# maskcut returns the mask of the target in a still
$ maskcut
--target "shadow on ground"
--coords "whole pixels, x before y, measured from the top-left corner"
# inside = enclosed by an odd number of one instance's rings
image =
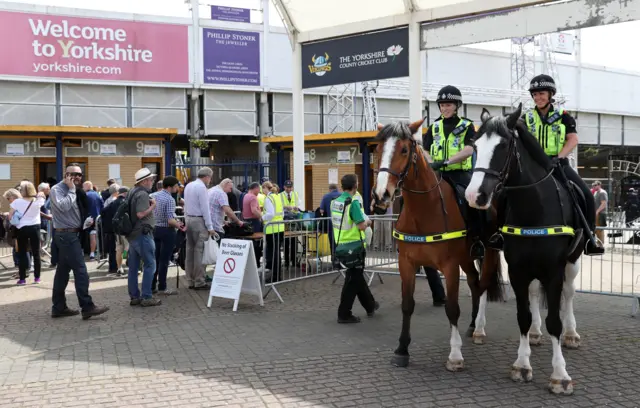
[[[0,389],[6,401],[17,406],[72,406],[73,398],[85,405],[121,407],[128,404],[151,406],[200,406],[235,405],[244,407],[307,406],[337,407],[348,406],[488,406],[636,406],[640,396],[640,381],[635,373],[640,360],[640,322],[628,316],[630,300],[578,294],[575,308],[582,349],[566,351],[567,368],[575,383],[575,396],[559,397],[547,394],[546,386],[551,370],[551,346],[547,336],[543,346],[532,349],[534,380],[532,384],[515,384],[509,380],[509,368],[517,356],[518,336],[514,301],[488,305],[487,345],[476,346],[464,338],[465,371],[449,374],[444,367],[449,351],[449,326],[443,309],[432,307],[428,286],[424,280],[418,280],[415,313],[412,326],[411,365],[406,369],[392,367],[389,361],[400,331],[400,285],[398,277],[385,277],[382,285],[375,279],[371,289],[383,306],[378,315],[358,325],[340,326],[335,321],[341,280],[332,286],[333,275],[283,285],[280,291],[286,303],[281,304],[271,294],[262,308],[251,297],[243,298],[237,313],[231,311],[233,301],[215,299],[212,309],[206,309],[207,293],[188,291],[182,283],[180,295],[163,299],[163,306],[152,308],[129,307],[126,292],[126,279],[100,278],[101,272],[92,273],[92,295],[98,304],[108,304],[112,309],[103,319],[49,318],[51,284],[5,289],[0,302]],[[470,320],[470,299],[462,289],[460,328],[466,328]],[[71,282],[68,292],[69,305],[77,306]],[[44,272],[44,281],[52,281],[52,272]],[[365,315],[359,305],[353,312]]]

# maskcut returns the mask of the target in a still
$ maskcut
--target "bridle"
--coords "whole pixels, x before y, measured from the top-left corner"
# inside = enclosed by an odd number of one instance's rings
[[[410,157],[402,172],[398,173],[389,168],[380,168],[377,172],[386,172],[396,177],[398,180],[397,186],[404,191],[416,194],[427,194],[439,187],[439,186],[442,181],[442,175],[438,176],[437,172],[431,169],[436,177],[437,182],[434,186],[426,190],[416,190],[405,188],[404,185],[405,178],[408,174],[412,166],[414,169],[414,177],[418,177],[418,167],[416,166],[418,157],[418,151],[424,155],[423,149],[412,136],[409,153]]]
[[[521,157],[517,147],[518,131],[509,129],[512,133],[512,137],[509,142],[507,158],[503,167],[500,171],[498,171],[488,168],[483,168],[477,167],[472,170],[475,172],[480,172],[494,177],[498,179],[498,183],[494,189],[494,194],[498,194],[502,191],[507,192],[513,190],[526,189],[537,186],[546,180],[552,175],[554,168],[552,167],[544,177],[533,183],[525,185],[511,186],[506,186],[510,173],[513,159],[516,158],[518,173],[522,173]],[[476,147],[474,143],[474,151]]]

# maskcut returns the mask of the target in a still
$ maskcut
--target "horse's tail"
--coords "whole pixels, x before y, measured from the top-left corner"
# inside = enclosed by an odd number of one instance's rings
[[[502,277],[502,267],[500,253],[496,251],[491,251],[495,253],[495,262],[485,271],[488,273],[483,273],[481,278],[480,285],[483,292],[486,290],[488,300],[492,302],[500,302],[505,300],[505,296]],[[484,262],[488,262],[491,258],[485,256]]]

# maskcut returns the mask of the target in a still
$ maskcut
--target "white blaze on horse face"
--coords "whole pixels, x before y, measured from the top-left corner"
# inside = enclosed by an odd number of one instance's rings
[[[382,157],[380,164],[380,168],[385,168],[389,169],[391,164],[392,159],[394,155],[396,143],[398,139],[394,136],[395,137],[389,137],[383,146]],[[376,194],[379,199],[383,197],[385,192],[388,191],[388,186],[390,173],[386,172],[379,172],[378,174],[376,186]]]
[[[475,141],[477,153],[476,167],[488,169],[490,168],[490,164],[496,148],[499,144],[501,140],[500,136],[492,134],[486,134]],[[481,192],[480,190],[486,175],[484,172],[473,172],[471,181],[465,192],[465,197],[471,207],[485,210],[488,209],[491,204],[491,197],[488,197],[487,202],[484,206],[479,206],[477,203],[477,199]],[[492,191],[488,191],[484,194],[492,195]],[[490,120],[496,120],[494,118]]]

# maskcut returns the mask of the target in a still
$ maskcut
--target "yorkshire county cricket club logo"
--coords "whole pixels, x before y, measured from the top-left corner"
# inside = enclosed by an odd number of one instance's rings
[[[312,60],[313,65],[308,65],[311,74],[315,74],[314,73],[318,76],[322,76],[326,73],[331,71],[331,64],[329,55],[325,52],[324,56],[322,55],[319,56],[313,55]]]

